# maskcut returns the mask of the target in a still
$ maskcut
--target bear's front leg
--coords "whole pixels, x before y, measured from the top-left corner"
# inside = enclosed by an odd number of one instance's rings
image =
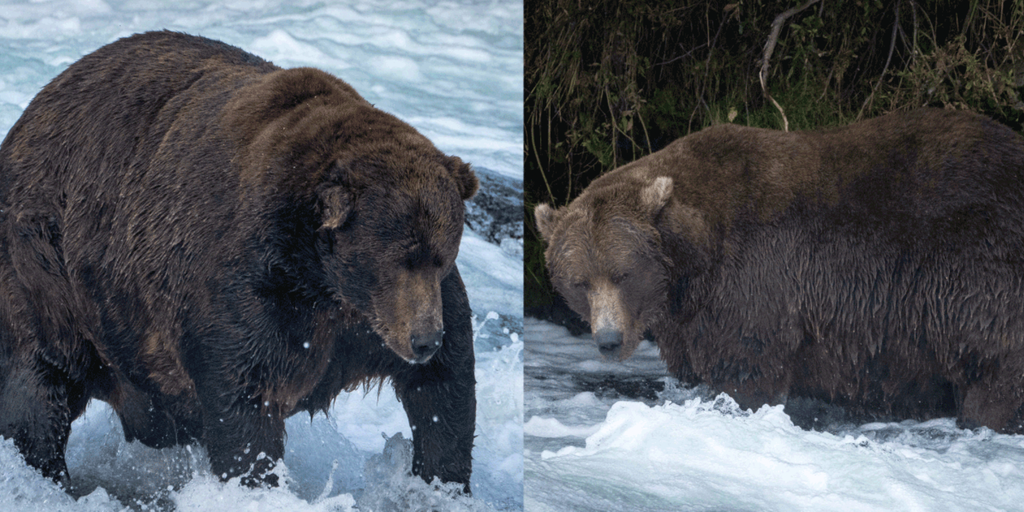
[[[1012,365],[1005,365],[1009,368],[1000,368],[1004,375],[1009,374],[1010,376],[999,379],[1002,375],[996,374],[970,384],[962,395],[959,406],[957,427],[972,429],[984,426],[998,432],[1015,434],[1024,433],[1024,402],[1021,391],[1023,373],[1019,370],[1013,372]]]
[[[277,475],[268,474],[284,456],[284,419],[278,414],[274,414],[271,407],[261,403],[258,397],[246,396],[218,396],[204,398],[204,445],[209,453],[212,472],[223,481],[240,476],[244,485],[254,487],[265,484],[275,487],[278,483]],[[214,386],[210,390],[229,389],[225,387]]]
[[[407,366],[392,377],[396,392],[406,411],[413,433],[414,455],[412,472],[430,483],[437,476],[444,482],[457,482],[463,484],[465,493],[469,492],[476,410],[473,340],[468,299],[457,269],[442,281],[444,335],[442,348],[426,363]]]

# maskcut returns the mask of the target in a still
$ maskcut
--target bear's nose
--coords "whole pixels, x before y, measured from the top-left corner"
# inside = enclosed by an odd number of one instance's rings
[[[428,361],[435,352],[439,349],[442,344],[443,334],[442,330],[438,330],[425,335],[413,336],[411,339],[412,348],[415,358],[412,362],[416,363],[424,363]]]
[[[600,351],[603,356],[610,359],[617,359],[621,351],[623,336],[622,331],[611,329],[603,329],[594,333],[594,339],[597,344]]]

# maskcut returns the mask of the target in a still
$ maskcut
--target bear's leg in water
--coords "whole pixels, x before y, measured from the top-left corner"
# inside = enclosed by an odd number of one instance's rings
[[[441,348],[426,364],[414,365],[393,377],[396,392],[406,410],[413,433],[414,450],[413,472],[427,479],[437,476],[443,481],[463,483],[465,492],[469,492],[469,483],[476,411],[473,336],[470,315],[459,313],[470,311],[465,289],[456,268],[442,282],[444,336]]]

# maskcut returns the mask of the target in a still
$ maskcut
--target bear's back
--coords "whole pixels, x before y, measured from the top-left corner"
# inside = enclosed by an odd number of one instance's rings
[[[150,161],[178,111],[186,106],[183,96],[200,81],[232,82],[229,86],[205,89],[226,91],[278,68],[262,59],[220,42],[168,31],[144,33],[121,39],[103,47],[72,65],[43,88],[10,131],[0,147],[0,203],[5,210],[49,216],[59,215],[67,205],[91,204],[95,211],[80,212],[82,216],[95,220],[109,213],[107,205],[119,201],[122,189],[129,186],[127,174],[133,162]],[[201,99],[208,111],[217,111],[229,98],[224,92]]]

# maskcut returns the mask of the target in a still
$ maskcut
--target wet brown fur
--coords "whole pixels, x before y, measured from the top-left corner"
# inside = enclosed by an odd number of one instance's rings
[[[410,126],[370,105],[345,82],[314,68],[283,69],[223,43],[171,32],[151,32],[113,42],[74,64],[41,91],[0,146],[0,393],[0,435],[14,439],[28,462],[55,479],[67,478],[63,453],[71,423],[91,397],[108,401],[120,417],[127,437],[156,447],[198,440],[208,448],[214,472],[223,478],[246,474],[253,485],[283,456],[284,418],[299,411],[325,411],[339,391],[390,378],[414,426],[414,471],[429,481],[435,476],[468,485],[475,418],[475,388],[470,311],[454,261],[461,241],[465,199],[474,195],[478,183],[467,163],[443,154]],[[411,365],[413,340],[443,331],[443,344],[429,361]]]
[[[623,357],[629,357],[646,328],[651,330],[671,371],[690,382],[705,382],[736,397],[745,408],[785,402],[791,396],[818,398],[870,416],[916,418],[956,415],[963,426],[986,426],[1011,433],[1024,429],[1024,138],[987,118],[966,112],[927,109],[890,115],[837,129],[790,133],[728,125],[715,126],[683,138],[656,153],[615,170],[594,181],[571,205],[558,211],[541,204],[536,211],[537,224],[548,245],[546,256],[556,288],[585,320],[590,317],[591,291],[604,280],[618,281],[621,308],[631,313],[624,326]],[[663,201],[647,191],[659,177],[671,178],[672,196]]]

